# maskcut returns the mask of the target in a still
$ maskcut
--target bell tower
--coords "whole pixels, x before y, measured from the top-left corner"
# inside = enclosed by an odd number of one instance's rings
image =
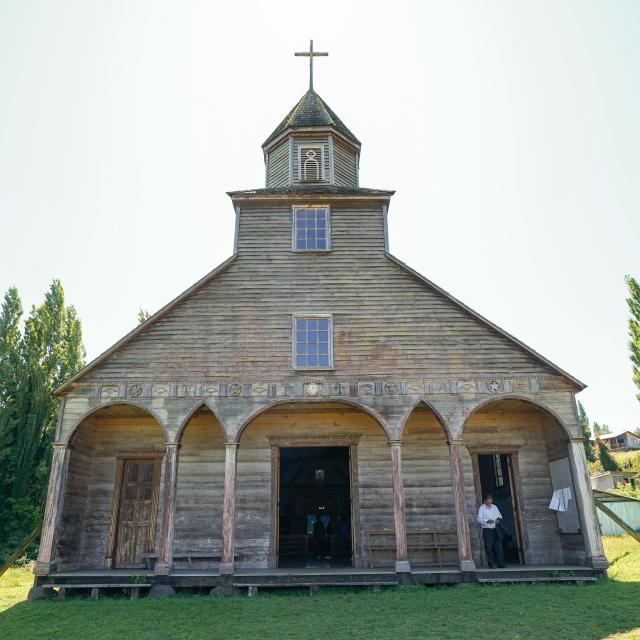
[[[326,52],[313,52],[313,40],[308,52],[299,52],[294,55],[309,57],[310,65],[310,76],[309,89],[262,145],[265,163],[266,188],[299,187],[315,185],[351,187],[359,187],[358,171],[361,143],[317,93],[313,87],[313,57],[329,55]]]

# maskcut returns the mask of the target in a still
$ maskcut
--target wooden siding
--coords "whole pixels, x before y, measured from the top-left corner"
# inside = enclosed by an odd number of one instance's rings
[[[559,533],[556,513],[548,508],[553,489],[549,467],[549,450],[557,446],[557,442],[563,441],[566,450],[566,439],[558,424],[544,426],[545,416],[539,411],[528,409],[524,404],[520,410],[495,411],[490,408],[478,412],[471,417],[465,428],[463,439],[465,446],[470,448],[495,447],[506,449],[513,447],[517,453],[522,492],[521,512],[525,545],[525,564],[547,564],[576,561],[570,550],[579,544],[575,536],[566,537]],[[465,482],[472,541],[476,563],[480,565],[480,529],[476,522],[478,503],[476,495],[470,453],[464,455]]]
[[[236,553],[239,567],[268,567],[272,542],[272,521],[275,504],[272,494],[272,437],[312,436],[316,438],[357,436],[356,510],[359,522],[359,553],[355,559],[360,567],[367,564],[367,531],[394,529],[391,457],[386,434],[372,418],[356,409],[324,402],[313,406],[279,406],[260,415],[249,424],[241,437],[238,455],[236,503]],[[522,403],[511,401],[509,405],[479,411],[470,418],[463,435],[464,484],[475,560],[480,565],[480,534],[475,519],[478,505],[469,449],[497,447],[517,449],[522,492],[523,529],[526,540],[525,557],[527,565],[580,561],[584,558],[583,536],[559,534],[555,512],[548,510],[552,489],[548,460],[565,440],[561,428],[546,416]],[[164,439],[153,421],[145,418],[89,418],[77,433],[71,454],[58,557],[61,569],[103,569],[110,520],[118,453],[135,450],[162,450]],[[224,442],[219,423],[206,409],[191,420],[182,434],[178,471],[174,548],[176,555],[189,550],[220,555],[225,461]],[[454,529],[456,521],[449,452],[442,426],[430,410],[420,405],[410,416],[405,427],[402,460],[407,530]],[[428,562],[431,558],[410,550],[410,560],[415,567]],[[455,564],[458,554],[451,550],[444,555],[446,564]],[[378,564],[393,563],[393,554],[375,558]],[[214,567],[218,561],[204,561],[199,568]]]
[[[387,445],[387,438],[380,426],[368,416],[360,412],[342,408],[326,408],[322,410],[308,411],[292,410],[288,412],[273,410],[260,415],[248,427],[241,439],[238,454],[236,509],[236,552],[239,557],[238,567],[266,567],[268,563],[273,503],[271,497],[271,447],[268,437],[299,435],[328,436],[339,434],[352,434],[361,436],[357,448],[360,531],[360,566],[366,566],[366,531],[386,528],[393,532],[394,525],[390,451]]]
[[[61,533],[58,543],[58,563],[60,567],[66,570],[78,569],[82,560],[82,554],[84,547],[85,518],[86,514],[89,489],[89,480],[91,476],[92,453],[95,434],[95,420],[89,418],[81,429],[77,432],[70,455],[61,526]]]
[[[406,531],[425,530],[456,530],[456,520],[449,448],[443,429],[433,413],[421,406],[411,414],[406,424],[403,438],[402,457],[405,503]],[[417,566],[433,560],[433,556],[428,552],[416,552],[409,549],[409,557],[412,566]],[[445,564],[457,564],[458,554],[453,550],[446,550],[442,556]]]
[[[333,148],[334,170],[335,184],[339,186],[349,186],[356,187],[358,184],[357,171],[357,153],[342,143],[334,137]]]
[[[293,162],[293,184],[307,184],[309,183],[299,179],[299,151],[300,147],[319,147],[323,149],[324,161],[324,179],[316,182],[320,184],[328,184],[330,180],[329,167],[329,149],[328,136],[320,137],[294,137]]]
[[[384,223],[381,205],[335,205],[331,207],[332,251],[320,255],[291,252],[292,206],[285,204],[244,206],[240,209],[238,258],[224,271],[87,373],[86,380],[137,378],[219,378],[244,376],[253,379],[287,380],[301,375],[291,369],[291,314],[315,312],[334,314],[335,376],[419,376],[536,375],[552,372],[520,347],[465,312],[446,297],[426,285],[386,257],[384,249]]]
[[[127,418],[96,418],[89,421],[91,433],[83,434],[86,423],[79,430],[75,440],[78,446],[71,450],[70,467],[74,469],[74,476],[67,481],[66,494],[69,498],[64,504],[61,537],[63,541],[60,559],[61,568],[103,569],[107,548],[107,539],[111,520],[114,488],[118,454],[124,451],[138,451],[163,450],[164,437],[158,425],[151,418]],[[160,478],[160,505],[157,515],[157,523],[162,521],[162,478]]]
[[[267,182],[267,187],[281,187],[289,185],[289,140],[287,138],[277,147],[271,151],[268,155]]]
[[[174,537],[174,553],[178,554],[190,551],[208,552],[219,556],[221,552],[222,524],[222,504],[224,488],[224,472],[225,460],[224,439],[220,425],[210,412],[196,416],[190,421],[182,435],[179,456]],[[212,562],[202,561],[203,566],[211,566]],[[176,560],[176,568],[180,568],[181,563]]]
[[[568,452],[566,436],[564,432],[558,425],[554,418],[546,414],[541,414],[541,421],[544,434],[544,440],[549,462],[568,457]],[[585,562],[586,557],[584,541],[583,537],[581,533],[559,533],[563,556],[564,561],[568,563],[581,564]],[[575,500],[576,497],[576,485],[575,481],[570,488]],[[557,519],[555,524],[559,527]]]

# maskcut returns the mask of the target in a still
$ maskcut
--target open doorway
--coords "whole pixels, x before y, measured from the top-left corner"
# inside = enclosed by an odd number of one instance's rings
[[[515,489],[512,454],[508,453],[493,453],[491,454],[478,454],[477,463],[477,469],[481,499],[488,494],[493,495],[493,502],[501,512],[508,534],[503,541],[504,556],[507,563],[518,564],[523,562],[519,515],[519,508],[517,494]]]
[[[310,567],[352,566],[351,518],[350,447],[281,447],[279,458],[279,510],[278,533],[278,566],[285,567],[299,566]]]

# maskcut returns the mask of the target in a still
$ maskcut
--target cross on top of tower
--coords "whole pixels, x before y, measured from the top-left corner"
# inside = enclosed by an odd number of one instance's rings
[[[310,47],[308,52],[295,52],[295,56],[309,57],[310,64],[309,69],[310,76],[309,85],[309,89],[313,91],[313,58],[319,56],[329,56],[328,52],[314,52],[313,47],[313,40],[310,40]]]

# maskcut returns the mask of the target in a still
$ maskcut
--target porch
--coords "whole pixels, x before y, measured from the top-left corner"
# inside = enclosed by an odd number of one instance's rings
[[[168,443],[160,424],[137,408],[120,404],[95,413],[80,423],[70,445],[57,447],[61,469],[50,489],[49,502],[57,495],[46,546],[41,546],[35,586],[96,589],[165,586],[167,592],[177,589],[308,587],[352,585],[378,587],[401,584],[451,584],[489,582],[594,580],[604,567],[585,531],[585,510],[592,507],[581,485],[582,442],[571,438],[556,420],[528,401],[499,399],[471,413],[455,439],[431,407],[421,402],[408,412],[392,438],[373,417],[358,408],[338,403],[279,404],[251,418],[230,440],[217,417],[204,405],[191,413]],[[511,529],[511,566],[500,570],[487,570],[475,514],[485,492],[493,493]],[[575,499],[572,511],[558,515],[547,508],[554,489],[569,486]],[[323,547],[319,547],[316,524],[327,518]]]
[[[319,588],[348,587],[380,588],[414,585],[461,585],[515,583],[586,583],[595,582],[604,575],[604,571],[577,565],[540,565],[534,566],[512,565],[502,569],[482,569],[475,571],[463,572],[455,566],[438,568],[418,568],[407,574],[399,574],[392,570],[361,568],[238,569],[233,576],[222,575],[217,571],[193,570],[178,570],[162,577],[149,570],[131,570],[117,569],[98,571],[72,571],[37,577],[36,586],[46,590],[55,589],[62,598],[69,594],[80,595],[90,593],[93,598],[99,597],[100,593],[113,593],[128,590],[134,598],[140,595],[167,595],[166,590],[198,591],[210,590],[213,595],[243,594],[244,590],[250,595],[255,595],[259,590],[272,589],[308,589],[312,596]]]

